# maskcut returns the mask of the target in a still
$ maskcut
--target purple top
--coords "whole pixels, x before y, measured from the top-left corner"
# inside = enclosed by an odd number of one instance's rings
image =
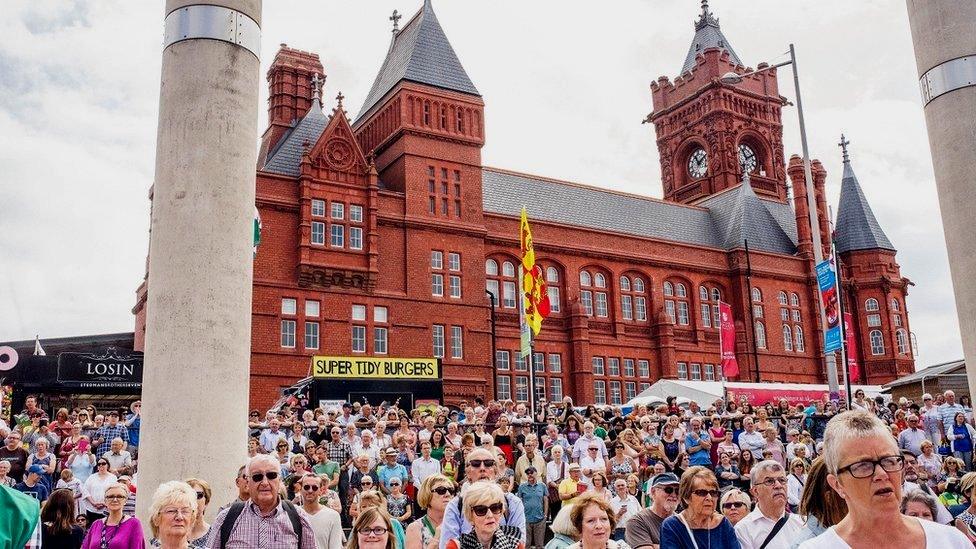
[[[134,517],[125,517],[119,526],[108,526],[104,536],[107,543],[108,549],[145,549],[145,543],[141,523]],[[101,547],[102,534],[105,527],[105,519],[101,519],[94,522],[88,532],[82,545],[82,549],[97,549]]]

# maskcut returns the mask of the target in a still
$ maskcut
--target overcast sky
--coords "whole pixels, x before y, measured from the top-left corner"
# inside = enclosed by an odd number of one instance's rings
[[[0,341],[127,331],[133,330],[134,291],[142,279],[147,248],[148,189],[153,179],[163,13],[163,1],[3,0],[5,16],[0,19]],[[639,123],[651,109],[649,83],[662,75],[674,78],[686,55],[700,8],[698,0],[621,0],[600,3],[580,0],[433,0],[436,13],[465,68],[485,99],[487,143],[483,152],[484,164],[658,197],[662,194],[653,127]],[[958,327],[905,6],[903,0],[710,1],[728,40],[746,65],[782,61],[791,41],[796,44],[812,156],[821,159],[828,171],[828,195],[835,210],[841,175],[840,132],[850,138],[853,166],[880,223],[897,248],[902,274],[914,281],[907,303],[922,366],[962,357]],[[266,125],[264,73],[280,43],[320,54],[327,75],[326,108],[330,110],[340,89],[351,115],[357,113],[389,46],[392,9],[412,17],[423,0],[264,0],[260,128]],[[783,110],[786,157],[800,151],[795,108]],[[784,70],[781,93],[793,100],[789,68]]]

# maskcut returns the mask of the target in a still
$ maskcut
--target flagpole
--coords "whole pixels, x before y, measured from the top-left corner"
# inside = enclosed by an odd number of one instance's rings
[[[842,287],[841,262],[834,246],[833,240],[831,238],[831,252],[834,258],[836,271],[836,280],[838,295],[838,313],[840,316],[840,336],[841,340],[840,353],[840,358],[842,362],[844,383],[846,394],[847,407],[850,409],[852,399],[851,390],[851,382],[849,372],[849,361],[847,357],[847,338],[844,311],[844,293]]]
[[[535,414],[535,379],[533,337],[530,329],[527,323],[525,312],[525,283],[524,279],[525,273],[524,268],[520,262],[518,270],[520,324],[520,342],[528,332],[528,351],[527,360],[529,375],[529,397],[530,412],[533,418]],[[525,349],[520,343],[520,354]]]

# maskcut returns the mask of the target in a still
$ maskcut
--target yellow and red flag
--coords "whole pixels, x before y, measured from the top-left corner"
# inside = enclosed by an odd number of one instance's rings
[[[543,320],[550,314],[550,306],[544,272],[542,268],[536,263],[531,230],[529,226],[526,209],[523,207],[521,214],[520,233],[520,248],[522,255],[522,289],[524,298],[523,303],[525,319],[534,336],[539,334]]]

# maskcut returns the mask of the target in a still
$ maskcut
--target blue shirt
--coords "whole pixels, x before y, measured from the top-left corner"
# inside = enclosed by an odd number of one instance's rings
[[[693,452],[689,452],[689,463],[693,466],[697,465],[706,466],[711,466],[711,462],[710,451],[705,449],[700,448]],[[701,440],[708,441],[709,437],[707,433],[702,430],[699,434],[699,440],[695,440],[693,433],[689,432],[686,436],[685,444],[686,449],[698,445]]]
[[[524,506],[525,519],[527,523],[536,523],[545,519],[544,506],[544,500],[548,495],[548,491],[546,486],[537,480],[533,485],[525,481],[518,487],[517,494]]]
[[[129,444],[129,438],[128,429],[121,423],[116,424],[114,427],[106,423],[95,432],[93,439],[102,439],[95,453],[96,456],[101,456],[105,453],[111,450],[111,443],[114,438],[121,438],[125,444]]]
[[[458,538],[463,534],[471,532],[473,528],[472,524],[462,515],[460,502],[463,495],[452,499],[446,508],[443,520],[441,524],[441,536],[439,542],[439,549],[446,549],[447,544],[450,540]],[[513,526],[520,529],[522,542],[526,542],[526,520],[522,500],[510,493],[505,493],[507,508],[500,522],[501,525]]]
[[[404,465],[398,463],[393,466],[386,464],[379,465],[376,470],[378,481],[382,482],[388,491],[389,489],[389,480],[395,477],[400,479],[402,487],[406,485],[409,479],[409,473]]]
[[[677,516],[671,516],[664,520],[661,527],[660,538],[660,547],[672,549],[693,549],[700,548],[721,549],[740,549],[740,545],[731,522],[727,519],[723,519],[719,526],[711,530],[703,529],[692,529],[695,544],[690,538],[686,527]]]
[[[39,479],[34,486],[27,486],[25,482],[18,483],[14,488],[19,491],[38,500],[39,503],[46,501],[50,493],[50,490],[46,484]]]
[[[139,443],[139,436],[141,425],[141,417],[136,417],[134,421],[131,420],[135,417],[135,414],[129,414],[126,418],[126,425],[129,436],[129,444],[138,447]],[[133,423],[129,424],[130,420]]]

